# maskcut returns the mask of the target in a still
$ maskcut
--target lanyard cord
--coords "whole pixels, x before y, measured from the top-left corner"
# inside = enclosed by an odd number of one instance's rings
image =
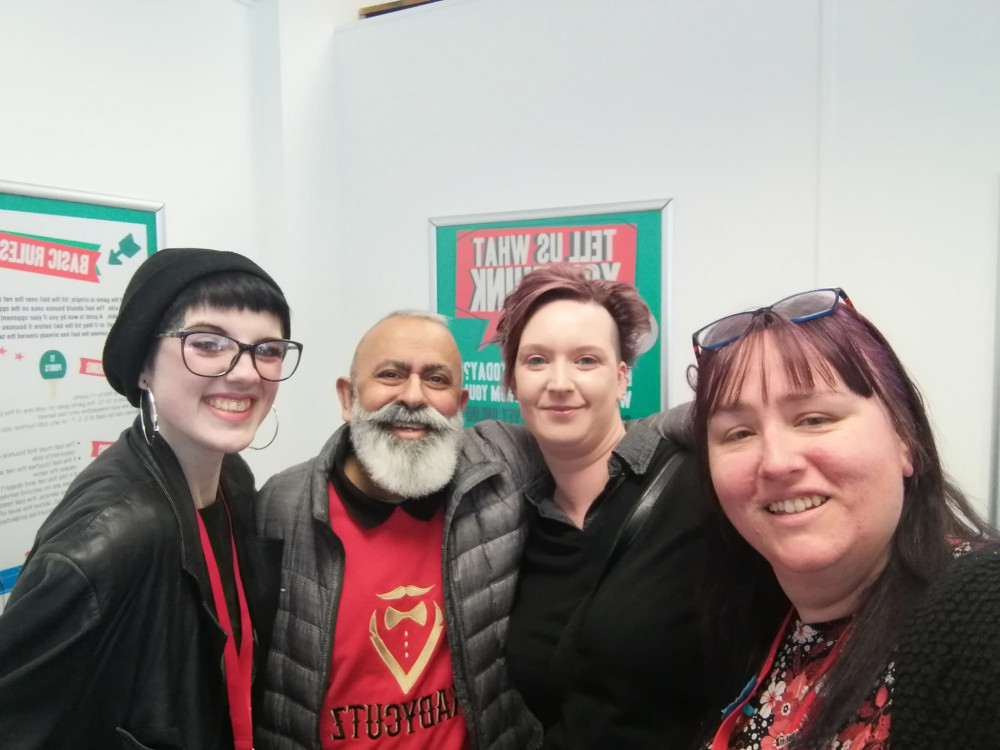
[[[252,750],[251,681],[253,657],[252,625],[239,569],[231,519],[226,505],[227,520],[229,524],[233,570],[240,610],[241,643],[238,655],[232,634],[232,625],[218,566],[205,525],[200,515],[196,513],[199,526],[201,545],[209,576],[217,618],[227,637],[224,649],[225,676],[234,738],[235,750]]]

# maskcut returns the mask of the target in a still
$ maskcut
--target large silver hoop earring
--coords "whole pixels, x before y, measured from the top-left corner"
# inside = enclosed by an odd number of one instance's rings
[[[262,450],[270,446],[276,438],[279,430],[280,425],[276,408],[272,404],[270,411],[273,413],[275,421],[275,430],[270,440],[266,444],[259,446],[249,445],[248,448],[255,450]]]
[[[147,444],[151,446],[155,437],[158,433],[158,418],[154,396],[150,388],[142,389],[142,394],[140,400],[140,419],[143,435]]]

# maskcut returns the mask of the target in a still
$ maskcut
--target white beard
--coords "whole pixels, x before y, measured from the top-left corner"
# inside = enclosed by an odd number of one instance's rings
[[[460,411],[450,419],[429,406],[411,409],[400,403],[390,403],[374,411],[367,411],[361,407],[359,394],[355,391],[352,401],[350,437],[355,454],[367,474],[376,485],[401,499],[397,502],[427,496],[443,488],[452,478],[456,468],[462,435],[463,419]],[[427,427],[428,435],[418,439],[401,439],[391,432],[393,423],[418,423]]]

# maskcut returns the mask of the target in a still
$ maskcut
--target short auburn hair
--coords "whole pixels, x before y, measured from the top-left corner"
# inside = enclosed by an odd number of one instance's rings
[[[615,324],[617,355],[629,366],[633,366],[638,356],[640,341],[652,328],[650,310],[633,285],[618,281],[592,279],[583,267],[565,264],[555,264],[531,271],[505,298],[493,343],[499,343],[504,367],[503,382],[507,389],[511,388],[519,343],[525,326],[538,309],[552,301],[567,300],[596,304],[607,310]]]

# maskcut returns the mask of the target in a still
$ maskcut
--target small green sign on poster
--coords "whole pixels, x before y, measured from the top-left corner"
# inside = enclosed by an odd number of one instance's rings
[[[51,381],[51,391],[53,396],[57,396],[57,381],[65,377],[67,370],[67,362],[65,357],[59,350],[49,350],[44,353],[40,359],[39,368],[40,374],[43,380]]]
[[[498,345],[491,343],[505,296],[531,271],[549,264],[562,263],[582,266],[591,278],[623,281],[635,285],[650,309],[661,332],[667,330],[663,315],[669,214],[669,200],[554,210],[432,219],[433,275],[436,310],[448,317],[463,359],[463,383],[471,395],[464,415],[469,424],[485,419],[522,422],[518,405],[502,384],[503,368]],[[662,340],[657,338],[629,372],[628,390],[620,405],[624,419],[644,417],[660,410],[664,401]]]

